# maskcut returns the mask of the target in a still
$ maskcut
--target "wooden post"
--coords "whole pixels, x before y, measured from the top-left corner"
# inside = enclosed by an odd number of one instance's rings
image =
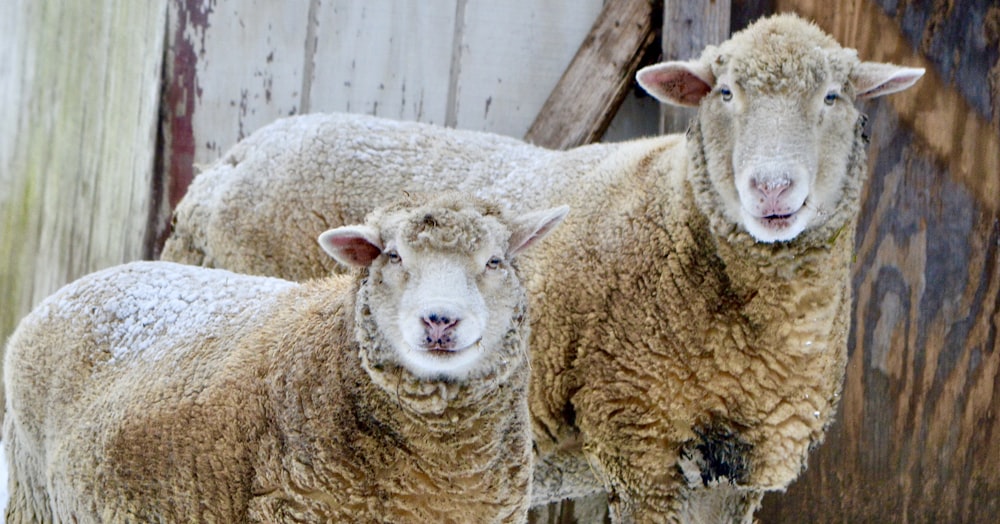
[[[104,0],[84,3],[21,0],[7,3],[0,21],[0,62],[4,63],[0,84],[0,208],[0,347],[18,322],[30,309],[65,283],[94,270],[152,255],[148,225],[155,206],[151,188],[166,10],[164,1]]]
[[[731,5],[729,0],[712,0],[704,2],[692,2],[688,0],[664,0],[662,40],[663,61],[696,59],[706,46],[723,42],[729,35],[730,27]],[[685,132],[690,120],[696,113],[695,109],[670,106],[664,104],[661,108],[661,133]]]

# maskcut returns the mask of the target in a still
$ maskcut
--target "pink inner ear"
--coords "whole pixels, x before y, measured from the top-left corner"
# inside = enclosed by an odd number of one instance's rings
[[[657,75],[656,82],[663,86],[663,89],[681,104],[695,106],[699,104],[702,98],[711,91],[711,87],[695,76],[685,71],[669,71]]]
[[[901,91],[907,89],[923,76],[925,70],[921,68],[902,67],[891,64],[864,62],[858,66],[852,76],[852,80],[857,90],[857,99],[869,99]]]
[[[356,266],[369,266],[373,260],[380,255],[381,250],[363,238],[356,236],[332,236],[326,240],[337,254],[337,258]]]
[[[705,96],[710,92],[712,87],[711,83],[697,74],[688,63],[676,62],[670,62],[653,65],[639,71],[637,78],[642,86],[651,94],[663,102],[681,106],[696,107]]]

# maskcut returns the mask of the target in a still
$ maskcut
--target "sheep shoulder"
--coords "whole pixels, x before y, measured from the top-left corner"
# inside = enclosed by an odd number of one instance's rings
[[[627,478],[641,486],[650,481],[649,471],[665,472],[660,485],[684,485],[682,461],[700,450],[734,448],[734,470],[702,461],[690,469],[697,472],[695,488],[702,486],[701,472],[713,479],[727,476],[736,484],[782,490],[803,468],[807,451],[822,439],[823,430],[832,418],[842,378],[850,292],[846,286],[853,233],[847,227],[833,242],[803,249],[793,257],[774,246],[717,237],[695,203],[688,170],[686,139],[674,137],[660,141],[641,141],[623,148],[632,165],[621,171],[616,161],[608,184],[594,189],[614,203],[565,225],[547,244],[552,257],[569,252],[587,255],[559,261],[560,271],[544,273],[531,294],[566,305],[555,312],[535,307],[533,379],[537,381],[532,410],[538,435],[553,435],[553,453],[565,442],[578,442],[581,454],[597,455],[605,468],[596,474]],[[674,467],[648,463],[622,463],[604,453],[620,454],[624,450],[603,447],[614,442],[630,442],[627,457],[657,456],[640,444],[667,445],[677,451]],[[673,424],[644,437],[642,432],[655,420],[670,420]],[[756,498],[733,495],[752,507]],[[626,148],[643,146],[644,154]]]
[[[139,262],[95,273],[70,284],[46,300],[21,323],[8,348],[6,385],[9,402],[6,445],[16,447],[11,465],[13,479],[52,479],[56,486],[71,480],[82,489],[63,491],[54,520],[88,519],[94,504],[80,495],[99,489],[108,510],[97,513],[103,520],[135,519],[154,511],[164,515],[184,515],[202,499],[224,501],[203,516],[233,515],[249,489],[241,481],[246,475],[247,449],[238,443],[246,442],[258,428],[251,421],[260,420],[260,383],[244,376],[242,367],[233,365],[241,339],[236,332],[261,322],[268,312],[268,295],[293,288],[295,284],[267,278],[253,278],[166,263]],[[156,496],[163,487],[149,482],[108,482],[122,471],[161,471],[152,477],[191,484],[168,498]],[[48,510],[14,504],[11,511],[38,515]],[[40,486],[24,486],[39,502],[48,496]],[[180,447],[171,442],[178,435],[187,435]],[[37,450],[47,449],[45,463],[38,460]],[[218,482],[200,483],[197,478],[214,478]],[[171,449],[191,450],[178,457]]]

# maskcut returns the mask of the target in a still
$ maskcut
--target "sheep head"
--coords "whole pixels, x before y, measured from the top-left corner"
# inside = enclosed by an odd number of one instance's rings
[[[565,206],[507,219],[496,205],[457,195],[444,195],[421,204],[405,202],[378,209],[367,218],[364,225],[345,226],[324,232],[318,240],[324,250],[343,265],[362,268],[357,311],[358,335],[366,361],[373,367],[400,366],[422,380],[460,380],[496,372],[505,363],[527,358],[522,354],[504,354],[511,351],[524,351],[520,345],[503,343],[514,331],[516,336],[527,336],[521,325],[526,301],[513,259],[555,228],[569,211]]]
[[[699,107],[698,117],[692,125],[700,127],[704,156],[711,198],[707,205],[720,207],[725,222],[740,226],[759,242],[791,241],[805,231],[827,223],[838,211],[853,172],[851,162],[863,162],[863,155],[851,155],[861,139],[858,123],[862,117],[852,102],[900,91],[913,85],[924,73],[923,69],[860,61],[853,49],[842,48],[834,39],[809,22],[792,15],[779,15],[758,21],[719,46],[709,46],[698,60],[665,62],[647,67],[636,73],[641,86],[660,101],[674,105]],[[706,173],[691,173],[698,178]]]

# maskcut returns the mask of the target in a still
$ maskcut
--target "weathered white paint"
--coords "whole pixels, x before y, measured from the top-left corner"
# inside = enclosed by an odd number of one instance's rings
[[[195,97],[195,107],[191,118],[196,148],[194,159],[196,164],[215,159],[238,140],[277,118],[301,112],[303,74],[309,15],[310,0],[289,0],[281,2],[260,2],[245,0],[233,0],[201,3],[184,0],[170,0],[169,5],[169,45],[172,53],[178,53],[186,44],[194,48],[196,60],[195,92],[186,95]],[[171,108],[180,112],[184,108]]]
[[[316,30],[317,43],[314,72],[310,95],[310,111],[339,111],[372,114],[403,120],[413,120],[441,124],[445,123],[454,39],[456,0],[433,0],[422,2],[404,2],[392,0],[378,0],[360,3],[347,0],[337,0],[328,5],[324,3],[317,13]]]
[[[455,102],[456,121],[449,123],[460,128],[489,131],[521,138],[528,129],[597,18],[603,5],[600,0],[581,0],[570,2],[559,0],[523,0],[500,2],[488,0],[468,0],[462,31],[460,79]]]
[[[5,3],[0,29],[0,68],[0,188],[0,258],[3,267],[0,277],[0,340],[5,339],[16,323],[32,306],[63,284],[92,270],[143,257],[152,196],[152,173],[158,112],[159,82],[166,15],[165,0],[137,3],[126,0],[108,0],[96,3],[21,0]]]
[[[174,0],[171,10],[170,48],[176,48],[178,35],[197,49],[195,106],[191,117],[195,164],[209,163],[239,139],[276,118],[300,112],[345,111],[523,136],[582,42],[601,9],[602,0],[513,0],[506,2],[482,0],[373,0],[362,2],[347,0],[296,0],[275,4],[236,0],[201,3],[205,19],[194,24],[178,6],[197,4],[194,0]]]

